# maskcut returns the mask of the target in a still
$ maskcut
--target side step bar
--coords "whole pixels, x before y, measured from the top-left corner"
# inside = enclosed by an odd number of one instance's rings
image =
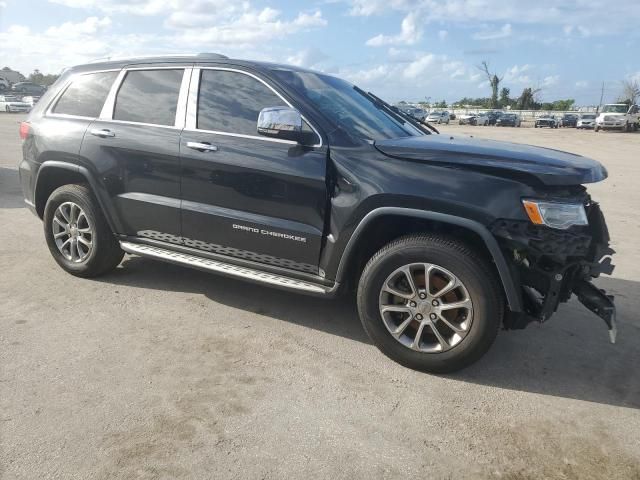
[[[139,255],[175,264],[199,269],[268,285],[288,290],[300,291],[317,295],[328,295],[333,289],[325,286],[276,274],[264,272],[259,270],[227,263],[145,244],[134,243],[121,240],[120,246],[126,253]]]

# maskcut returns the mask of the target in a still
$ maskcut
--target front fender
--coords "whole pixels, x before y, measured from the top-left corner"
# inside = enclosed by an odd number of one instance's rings
[[[380,216],[387,215],[427,220],[451,225],[470,230],[481,238],[492,257],[501,280],[510,310],[514,312],[523,312],[521,295],[515,283],[507,262],[495,238],[484,225],[474,220],[443,213],[398,207],[380,207],[369,212],[360,222],[349,239],[341,257],[336,274],[336,282],[343,282],[348,266],[353,257],[362,234],[370,223]]]

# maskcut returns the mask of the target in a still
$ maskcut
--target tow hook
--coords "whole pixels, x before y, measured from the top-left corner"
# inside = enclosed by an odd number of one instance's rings
[[[611,295],[607,295],[604,291],[599,289],[590,282],[583,280],[578,280],[573,286],[572,290],[582,304],[587,308],[603,319],[607,325],[609,332],[610,343],[615,344],[617,334],[616,317],[616,309],[613,301],[614,297]]]

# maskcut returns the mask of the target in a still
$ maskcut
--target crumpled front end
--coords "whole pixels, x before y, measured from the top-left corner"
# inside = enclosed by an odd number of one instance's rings
[[[573,293],[590,310],[603,319],[608,326],[611,342],[615,342],[616,328],[614,298],[593,285],[592,280],[602,274],[611,274],[614,268],[611,262],[611,256],[614,252],[609,245],[610,238],[604,217],[598,204],[585,193],[581,197],[588,219],[588,225],[571,227],[565,230],[560,230],[541,225],[535,225],[526,221],[498,220],[491,225],[491,230],[510,260],[511,273],[521,288],[525,313],[509,315],[504,327],[514,329],[523,328],[532,321],[545,322],[554,314],[560,303],[568,301]]]

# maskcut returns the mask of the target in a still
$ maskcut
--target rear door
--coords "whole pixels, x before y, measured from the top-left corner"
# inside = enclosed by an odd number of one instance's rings
[[[122,70],[99,118],[88,127],[80,153],[97,164],[117,214],[121,221],[123,231],[119,233],[173,243],[180,243],[180,167],[179,146],[181,129],[184,123],[184,114],[189,76],[191,69],[187,67],[173,66],[167,67],[134,68]]]
[[[182,180],[182,228],[185,244],[201,250],[310,273],[318,273],[318,267],[327,196],[325,180],[327,151],[317,134],[315,146],[304,147],[291,141],[260,136],[257,132],[257,121],[260,110],[267,107],[292,106],[267,81],[254,73],[232,68],[195,68],[192,76],[186,124],[181,140]]]

